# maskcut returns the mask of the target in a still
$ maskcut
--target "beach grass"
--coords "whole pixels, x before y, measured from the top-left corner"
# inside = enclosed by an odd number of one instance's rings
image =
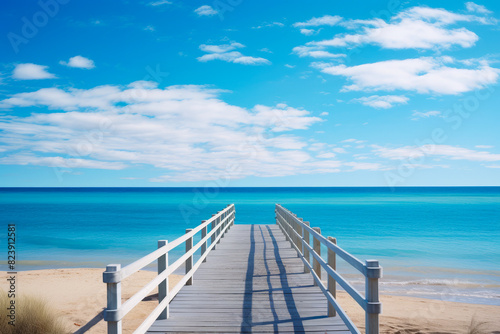
[[[468,329],[467,330],[467,334],[485,334],[488,332],[485,328],[485,327],[487,324],[487,322],[478,321],[475,316],[471,320],[471,322]]]
[[[14,319],[8,317],[0,316],[0,333],[5,334],[19,334],[23,333],[38,334],[47,334],[45,333],[58,334],[69,333],[69,331],[64,327],[55,310],[43,299],[26,295],[16,296],[15,303],[15,320],[14,325],[8,323]],[[0,308],[4,310],[10,309],[12,300],[5,291],[0,291]]]

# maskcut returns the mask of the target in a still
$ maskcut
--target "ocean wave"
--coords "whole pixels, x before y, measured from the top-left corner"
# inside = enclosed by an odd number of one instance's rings
[[[448,279],[441,279],[434,278],[430,279],[406,280],[380,280],[379,285],[383,287],[419,286],[459,288],[477,288],[496,289],[500,289],[500,284],[496,282],[482,282],[466,280]],[[351,284],[356,286],[365,285],[365,280],[354,279],[348,280]]]
[[[409,286],[413,285],[422,286],[446,286],[450,287],[471,288],[500,288],[500,284],[487,283],[481,282],[477,282],[462,280],[438,279],[420,279],[422,280],[400,281],[381,281],[378,283],[382,286]]]
[[[500,299],[500,294],[493,294],[489,291],[479,292],[462,292],[464,291],[457,292],[455,289],[454,293],[447,292],[431,291],[426,291],[424,292],[416,290],[408,290],[404,292],[408,295],[420,296],[424,295],[429,296],[446,296],[445,300],[451,300],[451,296],[458,297],[465,297],[477,299]]]

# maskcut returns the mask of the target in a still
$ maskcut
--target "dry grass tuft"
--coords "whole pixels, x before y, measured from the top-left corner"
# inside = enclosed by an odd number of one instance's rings
[[[15,327],[9,324],[10,319],[5,316],[11,300],[5,291],[0,291],[0,308],[4,314],[0,317],[0,333],[5,334],[24,334],[28,333],[33,334],[64,334],[68,333],[58,318],[56,313],[44,300],[29,296],[21,296],[15,299],[16,312],[15,317]]]
[[[477,320],[474,316],[471,320],[471,322],[466,332],[466,334],[484,334],[488,333],[484,330],[484,328],[487,323],[478,321]]]

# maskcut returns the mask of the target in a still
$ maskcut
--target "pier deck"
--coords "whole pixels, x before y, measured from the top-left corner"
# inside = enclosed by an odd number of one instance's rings
[[[314,285],[311,273],[304,273],[304,265],[277,224],[272,225],[233,225],[218,245],[210,253],[193,276],[194,283],[183,287],[170,303],[170,318],[163,320],[156,320],[147,333],[153,334],[166,333],[338,333],[351,333],[339,316],[327,317],[327,299],[319,287]]]

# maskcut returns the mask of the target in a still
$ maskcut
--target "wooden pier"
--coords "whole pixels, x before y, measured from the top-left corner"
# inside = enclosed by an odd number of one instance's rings
[[[157,286],[159,287],[159,305],[134,333],[158,334],[163,333],[360,333],[335,300],[337,284],[341,285],[366,311],[366,333],[378,334],[378,317],[381,307],[378,297],[378,279],[382,274],[377,261],[361,262],[336,245],[333,238],[325,239],[317,228],[310,228],[308,224],[281,206],[276,205],[276,225],[234,225],[235,215],[234,205],[230,205],[196,228],[185,230],[187,234],[171,243],[160,240],[156,251],[122,269],[119,265],[109,265],[103,277],[108,286],[108,306],[103,317],[108,323],[108,333],[115,334],[121,333],[121,319]],[[158,276],[144,288],[122,305],[120,303],[120,281],[158,258]],[[365,298],[335,271],[337,256],[343,259],[367,276]],[[186,275],[171,291],[167,291],[168,276],[182,264],[186,269]],[[181,244],[185,244],[186,254],[169,266],[168,251]],[[328,249],[328,256],[326,262],[321,256],[321,243]],[[200,248],[201,258],[194,265],[192,256]],[[193,236],[201,231],[200,241],[193,247]],[[322,267],[327,276],[327,286],[321,281]]]

